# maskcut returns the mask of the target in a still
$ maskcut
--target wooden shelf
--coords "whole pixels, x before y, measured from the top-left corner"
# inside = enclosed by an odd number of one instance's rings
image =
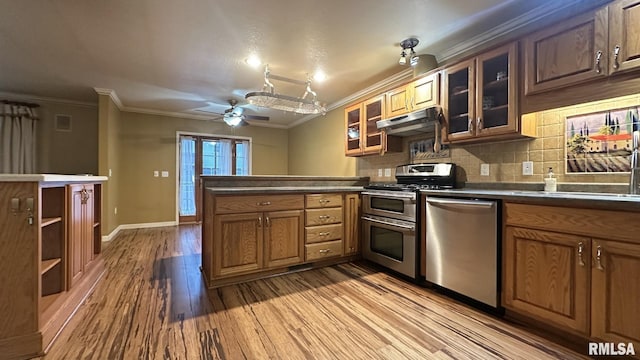
[[[463,113],[458,115],[452,116],[451,115],[450,120],[453,120],[463,118],[468,118],[468,113]]]
[[[43,228],[49,225],[62,221],[62,217],[51,217],[49,218],[43,218],[41,223],[41,227],[43,227]]]
[[[50,295],[44,296],[42,296],[40,302],[40,312],[41,314],[45,311],[60,297],[61,293],[55,293]]]
[[[377,121],[382,119],[382,115],[377,115],[379,116],[375,116],[373,117],[367,118],[367,121]]]
[[[351,142],[357,142],[361,140],[360,138],[349,138],[348,141]],[[95,224],[94,227],[96,226]]]
[[[456,92],[452,92],[451,95],[452,97],[457,96],[465,95],[468,94],[469,90],[467,89],[463,89],[465,90],[461,90]]]
[[[41,261],[41,264],[40,273],[43,274],[50,270],[55,266],[60,263],[62,259],[60,258],[53,258],[55,259],[50,259]]]
[[[360,125],[360,123],[358,122],[354,122],[352,123],[348,123],[348,127],[359,127]]]
[[[376,132],[374,133],[368,133],[367,136],[368,138],[373,137],[377,137],[381,135],[383,133],[381,132]]]
[[[505,88],[508,84],[508,77],[506,77],[500,80],[495,80],[484,84],[484,89],[496,89]]]
[[[508,104],[506,104],[504,105],[496,106],[491,108],[485,109],[482,110],[485,112],[491,112],[495,111],[504,110],[508,109]]]

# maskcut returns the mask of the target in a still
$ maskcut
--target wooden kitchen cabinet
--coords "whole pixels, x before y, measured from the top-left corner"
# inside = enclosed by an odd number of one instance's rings
[[[544,29],[528,36],[524,39],[525,55],[525,95],[561,88],[623,72],[640,68],[640,44],[637,39],[640,38],[640,0],[617,0],[607,6],[581,15]]]
[[[303,195],[272,195],[238,196],[221,196],[216,199],[216,214],[214,218],[213,233],[213,270],[211,274],[211,278],[226,277],[260,271],[264,269],[299,263],[303,261],[303,233],[304,199]],[[208,268],[209,264],[203,265]]]
[[[265,246],[265,267],[270,268],[291,265],[304,262],[304,245],[303,241],[304,229],[304,210],[291,210],[289,211],[282,211],[265,213],[265,234],[264,238]]]
[[[6,204],[7,208],[0,215],[0,228],[2,232],[0,239],[0,288],[4,294],[0,298],[0,315],[5,320],[0,323],[0,358],[29,358],[41,356],[67,322],[104,272],[100,257],[92,253],[92,267],[72,285],[73,255],[82,258],[82,242],[90,243],[92,250],[101,251],[94,246],[94,224],[93,219],[95,206],[100,207],[100,198],[96,198],[89,212],[91,219],[82,237],[72,238],[74,231],[74,213],[70,210],[73,206],[69,189],[76,186],[77,182],[70,185],[60,179],[64,176],[58,175],[55,181],[41,181],[0,182],[0,204]],[[100,187],[98,183],[87,183],[87,187]],[[38,180],[46,176],[34,175]]]
[[[73,184],[68,186],[69,198],[69,212],[68,216],[69,226],[68,236],[69,250],[69,286],[73,287],[74,285],[90,267],[94,256],[94,193],[93,184]]]
[[[337,261],[346,253],[344,243],[345,233],[344,223],[346,217],[343,203],[345,196],[341,193],[311,193],[239,195],[219,194],[205,190],[204,195],[202,237],[202,271],[208,287],[215,287],[287,272],[299,265],[327,258]],[[359,193],[347,194],[350,198],[349,237],[350,245],[349,255],[355,255],[359,248],[357,244],[357,231],[353,229],[359,225],[358,209],[353,208],[358,205]]]
[[[589,255],[590,239],[585,237],[539,230],[508,226],[505,233],[504,250],[505,263],[504,274],[504,307],[524,312],[538,319],[554,323],[559,326],[571,329],[586,335],[588,330],[589,278],[590,267]]]
[[[390,91],[386,95],[386,107],[385,118],[389,118],[401,115],[424,108],[439,105],[440,83],[440,74],[436,72],[424,76]]]
[[[343,194],[322,193],[324,194],[309,194],[305,195],[306,210],[305,235],[305,259],[309,261],[327,257],[340,256],[343,254],[343,239],[344,235],[343,220]]]
[[[623,72],[640,68],[640,0],[617,0],[608,5],[609,23],[608,21],[609,37],[609,41],[610,73],[614,73]]]
[[[634,212],[508,203],[504,203],[505,230],[503,238],[503,304],[505,308],[516,313],[593,340],[608,342],[640,342],[640,330],[636,321],[640,316],[640,286],[637,280],[640,276],[640,224],[637,220],[640,213]]]
[[[446,128],[447,142],[463,142],[476,141],[484,139],[499,139],[506,136],[519,135],[531,136],[530,129],[522,126],[517,109],[517,44],[516,42],[485,52],[473,58],[443,69],[444,95],[444,113],[447,124]]]
[[[377,128],[376,122],[382,119],[385,112],[385,95],[383,94],[367,100],[350,106],[345,109],[345,156],[358,156],[374,154],[381,154],[392,151],[396,152],[402,150],[401,146],[402,142],[400,138],[393,136],[388,136],[382,131]]]
[[[640,327],[637,322],[640,317],[640,258],[640,243],[633,244],[599,239],[594,239],[592,243],[591,256],[593,260],[591,282],[591,333],[592,337],[603,340],[618,343],[622,342],[627,343],[632,342],[636,344],[640,343]]]
[[[344,208],[344,255],[354,255],[360,253],[360,227],[361,207],[360,194],[355,193],[345,195]]]

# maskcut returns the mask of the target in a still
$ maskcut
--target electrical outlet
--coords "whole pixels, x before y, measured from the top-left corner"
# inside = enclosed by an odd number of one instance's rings
[[[488,164],[481,164],[480,171],[480,175],[483,176],[489,176],[490,172],[490,165]]]
[[[387,177],[391,177],[391,168],[386,168],[384,172],[384,176]]]
[[[524,161],[522,164],[522,175],[530,176],[533,175],[533,162],[531,161]]]
[[[162,177],[169,177],[169,172],[167,171],[162,171],[161,174]]]
[[[379,168],[381,169],[378,169],[378,177],[382,177],[383,175],[383,169]]]

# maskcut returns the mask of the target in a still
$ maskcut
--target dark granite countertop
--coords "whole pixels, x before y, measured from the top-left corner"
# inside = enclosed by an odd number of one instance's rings
[[[359,192],[363,190],[363,187],[359,186],[248,186],[244,187],[207,187],[206,190],[217,194],[267,194],[290,193],[319,193],[342,192]]]

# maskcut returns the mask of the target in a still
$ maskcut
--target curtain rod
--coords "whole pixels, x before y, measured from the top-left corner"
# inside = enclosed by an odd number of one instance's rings
[[[40,106],[39,104],[24,102],[12,101],[6,100],[2,100],[2,104],[17,105],[35,108],[41,107]]]

